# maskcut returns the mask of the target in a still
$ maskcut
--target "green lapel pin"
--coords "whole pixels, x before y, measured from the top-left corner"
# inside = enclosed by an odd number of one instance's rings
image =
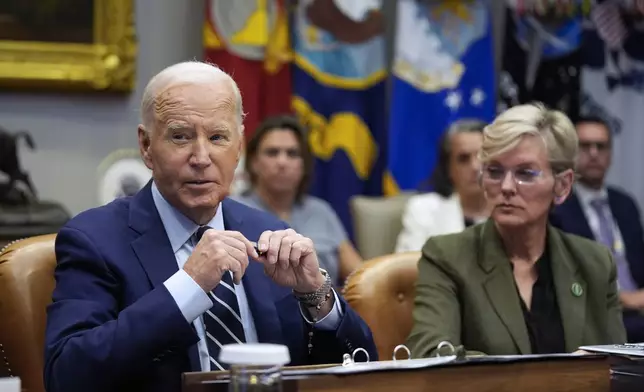
[[[580,297],[583,293],[583,289],[581,285],[578,283],[576,282],[572,284],[571,288],[572,294],[576,297]]]

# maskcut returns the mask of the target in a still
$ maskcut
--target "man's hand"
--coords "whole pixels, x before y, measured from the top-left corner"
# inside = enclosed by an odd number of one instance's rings
[[[312,240],[299,234],[292,229],[277,231],[266,231],[259,237],[258,248],[263,255],[257,259],[264,264],[265,273],[277,284],[289,287],[300,293],[312,293],[319,289],[325,283],[325,278],[320,271],[317,257]]]
[[[248,264],[248,257],[259,258],[254,248],[253,244],[240,233],[233,231],[218,231],[210,228],[204,234],[185,264],[183,268],[204,291],[208,292],[218,285],[223,274],[227,271],[233,272],[234,283],[239,284]]]

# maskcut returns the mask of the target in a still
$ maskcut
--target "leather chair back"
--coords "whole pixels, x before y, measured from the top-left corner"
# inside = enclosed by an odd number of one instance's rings
[[[357,250],[364,260],[384,255],[394,253],[396,244],[397,238],[402,229],[402,216],[408,200],[414,193],[402,193],[402,194],[390,197],[374,197],[358,195],[350,198],[350,204]]]
[[[394,348],[400,344],[404,344],[411,330],[413,321],[412,317],[415,295],[415,285],[418,274],[417,264],[420,258],[420,252],[407,252],[403,253],[392,254],[365,261],[362,266],[349,276],[344,287],[343,294],[350,306],[360,315],[370,328],[374,337],[380,360],[392,360]],[[405,358],[406,354],[403,350],[397,353],[397,358]]]
[[[43,374],[44,358],[44,345],[46,321],[46,308],[51,302],[53,289],[55,285],[54,272],[56,261],[54,248],[55,233],[26,239],[10,244],[0,254],[0,377],[20,377],[23,390],[30,392],[44,392]]]

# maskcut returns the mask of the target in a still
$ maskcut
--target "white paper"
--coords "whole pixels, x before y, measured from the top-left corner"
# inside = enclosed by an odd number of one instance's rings
[[[491,360],[508,361],[525,361],[535,359],[562,358],[580,357],[585,355],[580,353],[577,354],[573,353],[552,353],[550,354],[534,354],[512,355],[500,355],[478,356],[468,357],[468,359],[472,359],[483,358]]]
[[[606,353],[610,354],[631,356],[644,357],[644,343],[638,343],[636,344],[607,345],[585,346],[580,347],[580,349],[591,352]]]
[[[356,362],[346,365],[337,366],[312,370],[307,370],[285,371],[283,375],[297,375],[301,374],[314,375],[326,375],[330,374],[337,375],[357,374],[359,373],[398,370],[413,369],[423,369],[446,364],[455,360],[457,356],[448,356],[444,357],[436,357],[421,359],[408,359],[368,362]]]

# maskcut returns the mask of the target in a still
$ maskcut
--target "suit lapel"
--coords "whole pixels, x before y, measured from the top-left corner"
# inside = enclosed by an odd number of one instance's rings
[[[622,204],[618,203],[613,192],[609,189],[607,189],[608,201],[611,213],[621,233],[624,233],[627,228],[623,226],[625,225],[622,223],[629,220],[628,215],[622,214],[623,209],[621,208]]]
[[[638,211],[627,207],[631,204],[620,203],[619,195],[609,187],[607,190],[610,208],[617,225],[620,231],[626,254],[626,258],[632,277],[640,288],[644,287],[644,265],[639,261],[642,259],[641,240],[639,233],[641,229],[639,227],[641,224],[635,217],[639,218]]]
[[[284,341],[280,321],[271,288],[272,282],[264,273],[264,269],[262,264],[250,258],[249,259],[249,264],[242,280],[243,286],[248,298],[249,307],[252,313],[259,341],[265,343],[275,343],[280,344]],[[251,222],[245,222],[242,214],[240,210],[240,206],[225,199],[223,203],[224,225],[227,230],[232,230],[241,232],[245,237],[252,241],[256,241],[259,234],[253,235],[251,234],[257,230],[252,230]]]
[[[153,200],[151,190],[151,181],[146,185],[147,186],[135,195],[130,207],[129,226],[139,233],[139,237],[132,241],[131,245],[136,255],[143,267],[153,287],[157,287],[171,276],[178,271],[178,265],[166,232]]]
[[[586,300],[587,285],[579,272],[578,268],[571,255],[567,252],[560,233],[555,229],[549,226],[548,231],[548,244],[551,260],[553,279],[559,308],[563,325],[566,347],[566,351],[571,352],[577,350],[582,343],[583,333],[585,322]]]
[[[499,236],[492,220],[488,220],[483,226],[480,239],[483,250],[479,262],[487,274],[487,278],[484,282],[484,287],[490,301],[496,313],[507,329],[517,347],[520,354],[531,354],[531,346],[520,303],[520,299],[516,288],[509,259],[505,253]]]
[[[625,208],[625,204],[621,203],[616,200],[614,192],[609,189],[607,191],[610,211],[619,230],[627,255],[626,259],[629,264],[629,268],[631,265],[629,260],[633,259],[633,256],[628,254],[628,251],[634,248],[631,243],[629,234],[633,232],[633,223],[635,216],[632,212]],[[639,245],[635,245],[636,248]]]
[[[171,245],[153,199],[151,189],[152,179],[144,188],[135,195],[130,205],[129,226],[141,235],[130,243],[151,284],[155,288],[162,284],[171,276],[178,271],[178,265]],[[192,371],[200,371],[201,367],[197,343],[187,350]]]
[[[594,239],[594,235],[590,227],[585,213],[582,208],[578,196],[573,192],[565,203],[565,204],[558,208],[565,207],[561,210],[563,211],[562,226],[563,230],[574,233],[589,239]]]

